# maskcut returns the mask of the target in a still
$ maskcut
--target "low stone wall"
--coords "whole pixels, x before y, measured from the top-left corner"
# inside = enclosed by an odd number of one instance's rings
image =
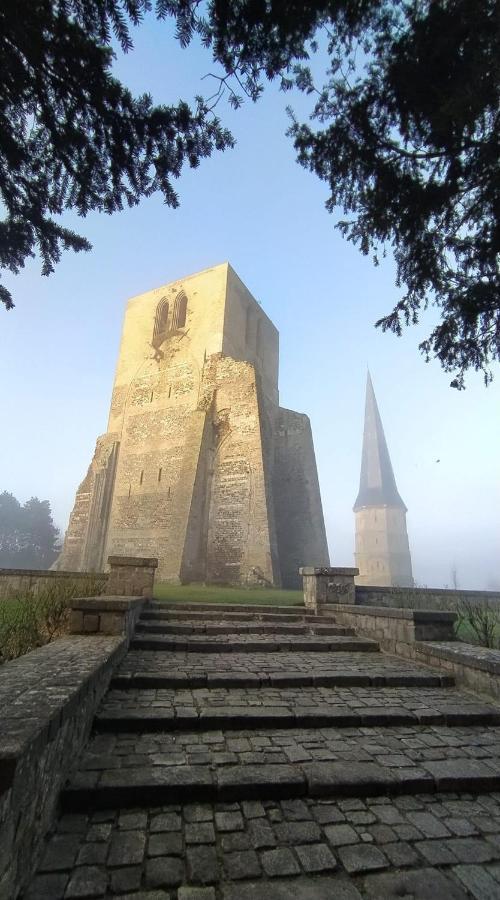
[[[108,573],[96,573],[74,572],[42,570],[0,569],[0,600],[9,598],[20,593],[37,592],[51,587],[55,584],[77,584],[82,594],[86,591],[90,579],[107,582],[109,577]]]
[[[109,636],[102,634],[65,637],[3,665],[0,672],[0,900],[16,900],[38,865],[44,838],[56,818],[59,793],[70,772],[75,766],[88,738],[96,710],[109,685],[112,675],[128,649],[128,634],[144,600],[133,598],[128,601],[130,609],[128,617],[121,611],[124,627],[124,634]],[[123,607],[128,602],[123,598],[106,599]],[[110,614],[108,609],[102,609],[98,616]],[[94,598],[94,603],[104,602]]]
[[[455,614],[451,612],[431,611],[417,611],[409,609],[396,609],[380,607],[362,607],[355,605],[337,605],[334,610],[327,606],[321,608],[321,614],[332,612],[337,622],[355,629],[357,634],[377,640],[384,651],[409,656],[407,645],[414,645],[416,641],[453,641],[455,637],[454,630]]]
[[[418,610],[434,610],[455,611],[460,602],[469,602],[481,604],[486,603],[493,606],[500,606],[500,592],[422,588],[362,586],[355,586],[356,604],[371,606],[397,608],[404,608]]]
[[[454,675],[457,683],[474,691],[500,700],[500,651],[459,642],[450,643],[446,642],[432,642],[426,643],[416,642],[412,649],[411,658]]]

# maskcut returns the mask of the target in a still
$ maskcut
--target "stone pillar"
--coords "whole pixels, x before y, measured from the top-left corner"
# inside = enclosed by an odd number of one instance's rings
[[[130,639],[134,631],[135,625],[143,607],[147,602],[147,598],[137,597],[101,596],[90,598],[76,598],[71,601],[70,623],[69,630],[71,634],[102,635],[123,635]]]
[[[354,577],[359,574],[359,570],[355,568],[323,567],[300,567],[299,572],[303,579],[304,601],[306,609],[316,614],[320,613],[322,606],[337,604],[355,604],[355,590]]]
[[[106,595],[126,597],[136,596],[148,598],[152,598],[153,594],[155,570],[158,566],[158,558],[151,558],[109,556],[108,561],[110,568],[110,574],[106,589]]]

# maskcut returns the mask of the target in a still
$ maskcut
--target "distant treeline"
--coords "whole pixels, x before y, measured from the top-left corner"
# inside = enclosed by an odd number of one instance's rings
[[[12,493],[5,491],[0,494],[0,568],[37,569],[48,569],[57,557],[59,551],[60,533],[54,524],[49,501],[32,497],[22,505]]]

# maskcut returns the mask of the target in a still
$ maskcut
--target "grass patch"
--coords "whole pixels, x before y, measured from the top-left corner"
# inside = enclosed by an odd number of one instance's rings
[[[230,587],[198,584],[176,585],[160,582],[155,585],[154,595],[155,599],[168,602],[184,602],[188,603],[197,602],[254,605],[298,605],[303,604],[303,591],[258,588]]]

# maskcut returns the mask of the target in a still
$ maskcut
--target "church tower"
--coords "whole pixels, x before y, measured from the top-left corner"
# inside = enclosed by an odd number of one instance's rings
[[[354,506],[355,520],[355,563],[360,573],[356,580],[358,585],[389,586],[413,586],[411,559],[406,524],[406,507],[398,492],[369,371],[367,379],[362,459],[359,492]]]
[[[132,298],[127,305],[107,431],[98,438],[94,457],[77,493],[58,567],[65,570],[103,571],[109,555],[158,557],[157,579],[176,583],[198,582],[299,587],[299,566],[306,564],[328,566],[328,549],[309,417],[279,406],[278,387],[279,336],[276,328],[228,263],[224,263]]]

